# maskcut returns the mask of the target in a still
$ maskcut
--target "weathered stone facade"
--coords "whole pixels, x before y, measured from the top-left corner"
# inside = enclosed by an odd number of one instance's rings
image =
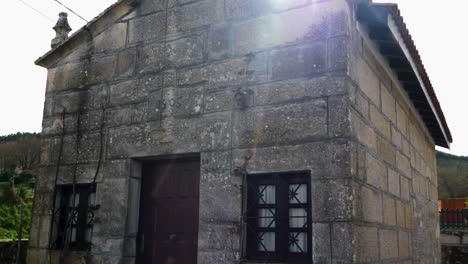
[[[239,172],[257,173],[307,170],[311,172],[312,262],[317,263],[437,263],[439,255],[437,231],[437,187],[434,142],[417,112],[391,71],[384,63],[355,18],[356,1],[336,0],[253,1],[249,0],[144,0],[140,1],[121,1],[79,33],[37,62],[48,69],[48,76],[43,125],[43,148],[41,172],[37,182],[27,263],[47,263],[56,261],[57,252],[48,249],[56,169],[60,160],[57,184],[70,184],[75,174],[78,183],[92,182],[99,163],[103,164],[97,179],[97,209],[91,251],[81,257],[93,263],[135,263],[141,167],[140,159],[198,152],[201,160],[199,237],[198,242],[198,263],[238,263],[244,256],[241,246],[242,177]],[[62,135],[63,151],[59,157]]]

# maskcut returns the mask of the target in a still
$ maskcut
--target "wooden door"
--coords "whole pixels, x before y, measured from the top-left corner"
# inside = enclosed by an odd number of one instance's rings
[[[172,160],[154,162],[143,165],[139,231],[137,263],[146,264],[152,263],[159,264],[197,264],[198,225],[199,207],[199,189],[200,167],[199,159]]]

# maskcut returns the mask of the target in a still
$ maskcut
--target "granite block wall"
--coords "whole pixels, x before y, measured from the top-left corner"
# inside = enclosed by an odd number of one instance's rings
[[[355,199],[356,220],[353,232],[355,240],[355,248],[353,260],[358,263],[440,263],[440,256],[437,199],[437,180],[434,142],[417,111],[411,103],[394,73],[380,54],[374,43],[368,37],[365,28],[358,24],[353,28],[350,67],[350,75],[354,86],[351,95],[351,122],[356,144],[357,173],[353,181],[353,190],[356,195]]]
[[[61,253],[48,249],[54,185],[71,184],[75,176],[77,183],[91,183],[96,175],[98,209],[89,252],[72,252],[67,263],[135,263],[142,159],[197,153],[201,161],[198,263],[247,263],[242,245],[245,230],[241,226],[243,176],[238,172],[259,173],[309,170],[311,174],[312,263],[438,263],[439,253],[437,218],[437,186],[434,143],[417,112],[402,90],[397,79],[381,57],[355,18],[355,1],[337,0],[193,0],[141,0],[135,6],[119,5],[102,19],[110,23],[106,28],[101,20],[89,29],[89,38],[49,56],[48,77],[44,110],[42,165],[36,188],[28,259],[28,263],[56,263]]]
[[[243,167],[250,173],[310,170],[312,179],[312,261],[319,263],[350,263],[352,258],[352,230],[355,162],[354,151],[357,146],[351,136],[350,92],[353,88],[348,72],[351,17],[349,3],[344,0],[257,1],[243,0],[142,0],[134,9],[115,11],[114,24],[73,48],[55,56],[61,58],[49,65],[43,125],[43,147],[41,171],[36,188],[28,263],[55,263],[61,253],[48,249],[55,173],[59,167],[57,184],[71,184],[75,175],[78,183],[92,183],[98,163],[103,163],[97,178],[97,202],[100,206],[96,216],[90,252],[72,252],[67,263],[134,263],[136,252],[135,240],[138,229],[138,210],[141,169],[140,159],[175,154],[199,153],[201,158],[200,213],[198,263],[238,263],[245,256],[241,245],[241,177],[237,172]],[[63,132],[63,152],[59,156]]]

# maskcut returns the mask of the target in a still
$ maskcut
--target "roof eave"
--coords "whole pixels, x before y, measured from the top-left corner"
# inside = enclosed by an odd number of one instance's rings
[[[119,18],[127,14],[134,9],[134,7],[138,4],[139,0],[120,0],[112,5],[80,29],[73,34],[65,41],[49,51],[35,61],[36,65],[47,68],[54,64],[59,60],[73,51],[77,47],[83,43],[88,41],[102,32],[116,21],[115,17]]]
[[[380,47],[383,56],[387,57],[390,55],[389,60],[397,53],[399,61],[403,60],[405,65],[398,65],[403,67],[407,71],[411,71],[410,81],[414,82],[410,86],[402,84],[414,106],[418,110],[436,145],[447,148],[449,148],[452,141],[452,137],[439,103],[418,52],[404,23],[396,4],[377,4],[367,0],[362,0],[358,9],[357,19],[374,29],[368,33],[376,36],[370,37],[380,45],[389,45],[394,49],[399,50],[394,54],[384,54],[384,48]],[[389,61],[391,68],[397,73],[400,67],[396,67]]]

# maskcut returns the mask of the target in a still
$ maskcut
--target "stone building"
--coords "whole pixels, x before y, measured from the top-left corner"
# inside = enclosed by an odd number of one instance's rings
[[[439,255],[435,145],[448,147],[452,139],[443,114],[416,48],[396,6],[351,0],[120,0],[70,37],[63,37],[67,30],[59,25],[53,49],[35,62],[48,70],[43,126],[43,146],[41,172],[37,180],[27,263],[200,263],[439,263]]]

